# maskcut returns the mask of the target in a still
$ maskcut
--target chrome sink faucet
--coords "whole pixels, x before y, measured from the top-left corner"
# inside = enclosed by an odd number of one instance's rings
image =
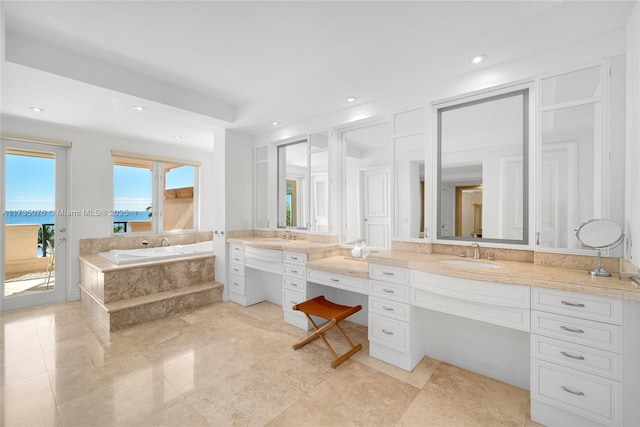
[[[165,244],[166,242],[167,246],[170,246],[169,242],[167,238],[163,238],[161,242],[161,246],[162,248]]]
[[[473,247],[474,253],[473,258],[476,259],[480,259],[480,247],[478,243],[473,243],[472,242],[471,247]]]

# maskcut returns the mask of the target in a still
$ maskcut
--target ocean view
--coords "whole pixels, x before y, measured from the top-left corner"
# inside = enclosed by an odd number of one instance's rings
[[[7,211],[4,216],[6,225],[17,224],[54,224],[56,211],[36,210],[30,210],[28,211]],[[149,212],[145,211],[121,211],[119,215],[113,215],[113,221],[116,222],[141,221],[145,221],[149,220]],[[67,217],[79,216],[104,216],[94,212],[96,214],[92,215],[89,213],[74,215],[69,214]]]

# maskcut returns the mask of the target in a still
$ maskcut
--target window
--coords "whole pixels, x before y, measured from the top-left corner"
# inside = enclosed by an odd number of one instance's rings
[[[114,204],[113,233],[161,232],[196,229],[197,195],[196,186],[198,171],[198,164],[167,159],[146,158],[142,156],[113,153],[114,169]]]

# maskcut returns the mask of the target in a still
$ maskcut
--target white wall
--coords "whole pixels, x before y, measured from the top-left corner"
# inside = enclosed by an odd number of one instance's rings
[[[640,1],[636,1],[635,7],[629,19],[627,27],[627,95],[626,104],[627,108],[626,121],[626,181],[625,185],[626,191],[626,223],[625,232],[629,237],[625,256],[636,266],[640,266],[640,138],[640,11]]]
[[[73,144],[69,151],[68,163],[69,167],[68,209],[74,210],[91,209],[113,209],[113,166],[111,150],[115,150],[154,155],[201,162],[200,175],[200,231],[211,231],[213,226],[211,213],[213,202],[213,153],[150,141],[130,139],[119,136],[95,133],[71,127],[7,116],[2,116],[0,120],[2,133],[24,136],[35,139],[53,139],[69,141]],[[68,218],[68,275],[67,300],[79,299],[79,265],[78,260],[80,239],[112,236],[113,219],[109,216],[89,217],[74,216]]]

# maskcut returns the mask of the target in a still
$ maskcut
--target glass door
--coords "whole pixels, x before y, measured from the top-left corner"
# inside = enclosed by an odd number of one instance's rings
[[[0,210],[2,214],[0,220],[0,311],[7,311],[55,302],[64,301],[66,296],[67,234],[66,192],[67,184],[67,147],[1,139],[0,175]]]

